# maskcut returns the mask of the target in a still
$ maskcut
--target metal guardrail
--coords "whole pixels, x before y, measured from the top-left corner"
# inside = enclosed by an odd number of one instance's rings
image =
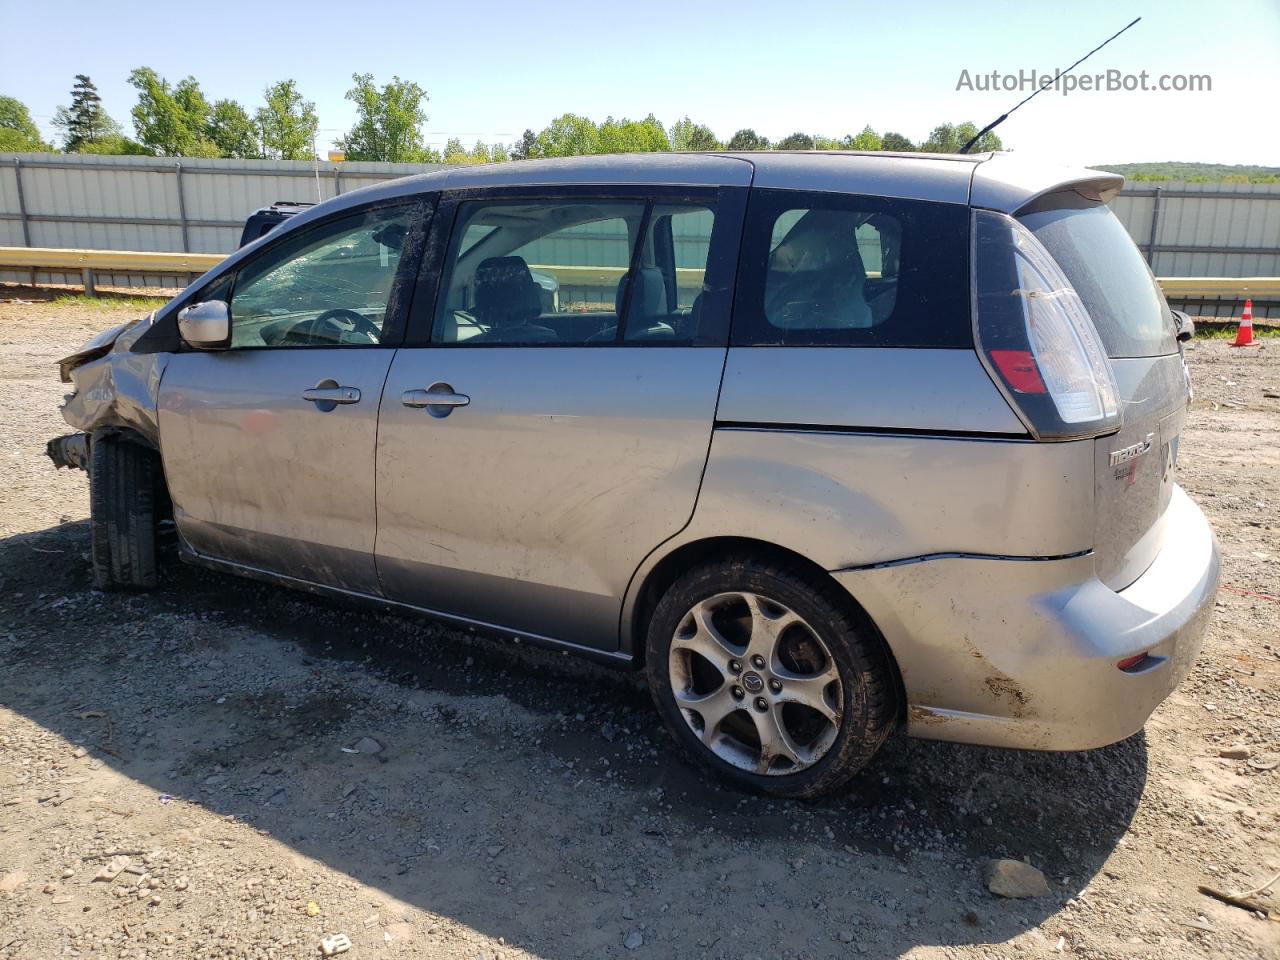
[[[159,252],[115,251],[69,248],[0,247],[0,269],[29,269],[34,287],[36,269],[67,271],[79,271],[86,296],[96,296],[96,271],[155,275],[175,274],[189,276],[202,274],[225,259],[225,255]]]
[[[110,270],[125,273],[203,273],[226,258],[221,254],[206,254],[101,250],[65,248],[0,247],[0,266],[17,268]]]
[[[1280,296],[1280,277],[1175,277],[1156,279],[1168,297],[1175,298],[1224,297],[1243,299],[1247,297]]]
[[[225,255],[157,252],[120,251],[62,248],[0,247],[0,268],[80,271],[88,295],[92,297],[96,271],[158,275],[188,275],[204,273],[225,259]],[[1236,298],[1280,298],[1280,277],[1173,277],[1157,279],[1169,299],[1195,299],[1209,297]],[[565,284],[605,286],[616,283],[624,271],[623,267],[603,267],[533,264],[532,268],[552,275]],[[700,280],[702,270],[682,268],[677,271],[684,285]]]

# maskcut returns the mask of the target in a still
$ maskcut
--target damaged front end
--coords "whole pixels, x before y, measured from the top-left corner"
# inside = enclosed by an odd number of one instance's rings
[[[58,362],[61,381],[74,384],[74,391],[67,395],[61,412],[67,423],[79,432],[49,440],[45,451],[56,466],[88,470],[90,438],[103,433],[128,433],[158,451],[157,406],[158,388],[168,354],[163,352],[134,353],[131,348],[152,326],[156,315],[152,313],[143,319],[116,326],[95,336],[76,352]]]
[[[84,433],[77,433],[53,438],[46,444],[46,453],[57,468],[70,468],[88,471],[89,454],[88,435]]]

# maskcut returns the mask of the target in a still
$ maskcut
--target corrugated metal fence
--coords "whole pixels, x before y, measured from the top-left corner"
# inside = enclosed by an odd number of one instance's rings
[[[245,219],[250,212],[279,200],[315,202],[378,181],[439,169],[443,165],[354,162],[338,164],[290,161],[163,158],[69,154],[0,154],[0,246],[30,246],[227,254],[236,248]],[[101,284],[172,285],[173,278],[102,275]],[[38,279],[48,282],[78,283],[78,274],[41,273]],[[30,280],[29,275],[0,271],[0,280]]]
[[[78,247],[100,249],[226,253],[235,248],[245,216],[276,200],[312,201],[328,198],[372,182],[441,168],[434,164],[343,163],[43,154],[0,154],[0,246]],[[1160,276],[1280,276],[1280,184],[1135,182],[1113,203],[1117,214]],[[1236,301],[1207,299],[1184,305],[1197,314],[1231,314]],[[160,285],[173,279],[103,275],[102,284]],[[1255,315],[1280,317],[1280,302],[1255,302]],[[41,281],[77,283],[79,274],[40,273]],[[30,274],[0,271],[0,280],[23,281]]]
[[[1157,182],[1132,181],[1111,206],[1147,258],[1157,276],[1199,277],[1280,276],[1280,184]],[[1230,315],[1238,310],[1237,301],[1209,298],[1180,305],[1197,315]],[[1280,302],[1255,301],[1255,316],[1280,317]]]

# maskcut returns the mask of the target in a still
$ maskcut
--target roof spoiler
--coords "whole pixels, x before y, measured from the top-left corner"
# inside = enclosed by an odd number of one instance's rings
[[[1012,214],[1043,196],[1070,190],[1089,200],[1108,204],[1123,188],[1125,179],[1122,175],[1085,168],[1068,168],[1018,159],[1006,154],[996,154],[975,167],[970,190],[970,205]]]

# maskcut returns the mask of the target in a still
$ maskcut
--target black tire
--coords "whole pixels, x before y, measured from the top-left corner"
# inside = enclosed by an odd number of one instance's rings
[[[897,717],[897,686],[886,648],[873,623],[837,586],[800,573],[787,564],[745,555],[702,564],[680,577],[664,594],[650,619],[647,632],[646,667],[651,696],[684,756],[744,790],[783,798],[808,799],[833,792],[845,786],[865,766],[892,731]],[[821,758],[793,772],[755,773],[726,761],[711,750],[690,727],[676,701],[668,663],[674,636],[688,612],[697,604],[721,594],[750,592],[789,609],[803,618],[830,653],[842,687],[843,709],[834,738]]]
[[[157,496],[160,483],[160,466],[154,451],[117,436],[102,436],[92,440],[90,453],[91,547],[93,583],[99,589],[151,590],[158,584],[157,543]]]

